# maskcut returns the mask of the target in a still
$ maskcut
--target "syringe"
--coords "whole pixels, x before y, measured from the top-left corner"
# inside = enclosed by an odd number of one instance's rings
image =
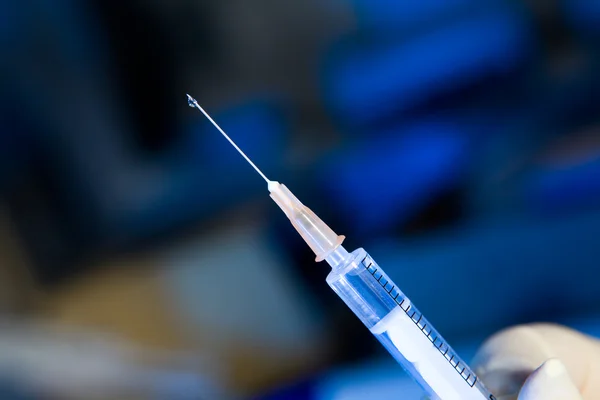
[[[188,95],[188,106],[198,108],[264,179],[267,183],[270,196],[288,217],[292,224],[316,255],[316,262],[325,261],[333,268],[326,280],[330,286],[414,380],[419,384],[431,399],[454,400],[496,400],[468,366],[454,351],[404,294],[383,271],[364,249],[360,248],[350,253],[342,246],[344,236],[338,235],[308,208],[301,203],[285,185],[268,179],[229,137],[198,103],[195,99]]]

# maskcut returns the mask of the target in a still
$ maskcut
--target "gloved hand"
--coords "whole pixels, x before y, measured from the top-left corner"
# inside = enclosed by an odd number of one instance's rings
[[[584,400],[600,399],[600,341],[570,329],[558,325],[539,324],[519,326],[500,332],[484,343],[473,361],[472,366],[479,377],[499,400],[509,399],[528,400]]]

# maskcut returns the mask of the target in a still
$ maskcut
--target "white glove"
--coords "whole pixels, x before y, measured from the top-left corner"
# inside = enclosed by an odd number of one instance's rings
[[[499,400],[509,399],[528,400],[585,400],[600,399],[600,341],[584,335],[571,329],[557,325],[539,324],[514,327],[496,334],[483,344],[473,361],[473,367],[475,371],[491,392],[495,394]]]

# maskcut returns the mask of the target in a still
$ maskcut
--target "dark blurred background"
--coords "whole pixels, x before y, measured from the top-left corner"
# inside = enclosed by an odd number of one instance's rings
[[[348,237],[346,248],[364,247],[449,340],[474,347],[482,338],[508,325],[537,321],[600,323],[600,0],[425,0],[414,2],[383,0],[204,0],[140,1],[9,0],[0,2],[0,224],[1,312],[18,320],[43,318],[62,324],[117,334],[137,344],[220,360],[219,383],[233,395],[253,396],[328,373],[341,365],[358,365],[387,356],[324,282],[329,267],[320,264],[270,199],[263,181],[198,111],[187,107],[186,92],[195,97],[270,178],[283,182],[337,232]],[[334,390],[321,398],[347,399]]]

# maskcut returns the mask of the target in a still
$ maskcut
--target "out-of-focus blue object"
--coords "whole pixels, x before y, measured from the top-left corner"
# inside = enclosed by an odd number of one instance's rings
[[[560,218],[541,220],[519,217],[486,223],[479,223],[459,229],[448,230],[430,238],[370,244],[371,252],[385,268],[388,274],[446,336],[455,337],[477,332],[487,334],[511,324],[599,310],[600,296],[598,289],[598,261],[600,254],[597,239],[600,235],[600,212],[589,212]]]
[[[400,2],[393,0],[352,0],[351,3],[357,15],[361,28],[376,29],[382,28],[396,31],[408,27],[412,27],[425,24],[439,18],[446,18],[451,17],[458,12],[462,11],[466,8],[477,8],[482,5],[480,1],[474,0],[429,0],[410,2]],[[484,7],[488,7],[499,1],[497,0],[485,2]]]
[[[254,400],[314,400],[318,399],[317,388],[319,384],[318,379],[313,379],[295,383],[291,385],[280,388],[265,396],[259,396]]]
[[[600,151],[599,154],[577,163],[563,164],[543,167],[539,167],[529,173],[525,180],[527,188],[525,191],[526,199],[530,207],[537,211],[542,210],[548,211],[559,210],[574,210],[584,207],[591,207],[600,205]]]
[[[14,37],[13,35],[19,31],[19,26],[22,22],[21,15],[19,15],[19,5],[9,1],[0,2],[0,51],[4,53],[10,51],[9,47],[13,42],[9,39]]]
[[[531,50],[532,39],[524,16],[514,11],[502,9],[456,22],[405,42],[380,44],[365,48],[358,46],[333,61],[325,73],[325,95],[332,110],[349,123],[367,123],[413,107],[438,95],[447,93],[478,81],[483,78],[505,73],[513,69]]]
[[[411,126],[399,128],[373,137],[365,138],[366,143],[362,143],[330,159],[323,168],[322,181],[325,192],[329,194],[332,202],[343,217],[355,224],[353,228],[364,233],[376,229],[384,229],[404,221],[433,197],[459,180],[469,161],[469,153],[471,146],[468,127],[444,120],[432,120],[415,123]]]
[[[562,0],[561,3],[562,7],[561,7],[570,23],[575,29],[584,31],[589,33],[598,34],[600,33],[600,0]]]

